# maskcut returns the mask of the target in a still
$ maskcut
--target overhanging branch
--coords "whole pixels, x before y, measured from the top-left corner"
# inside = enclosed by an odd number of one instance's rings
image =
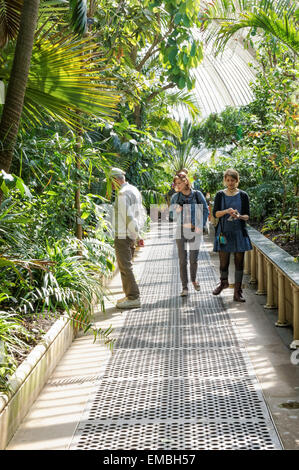
[[[149,102],[159,94],[164,91],[171,88],[173,88],[177,85],[176,84],[172,82],[153,92],[147,97],[145,101],[148,103]]]

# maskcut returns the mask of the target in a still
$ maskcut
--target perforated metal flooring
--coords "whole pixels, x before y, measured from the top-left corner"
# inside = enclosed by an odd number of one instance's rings
[[[139,283],[142,297],[142,308],[125,312],[124,326],[116,333],[118,337],[114,352],[95,388],[78,426],[70,448],[86,450],[92,449],[185,450],[240,450],[261,449],[266,450],[281,449],[281,444],[270,416],[249,358],[243,345],[238,338],[234,323],[224,306],[221,297],[214,297],[211,292],[217,280],[207,252],[202,250],[200,254],[198,276],[201,286],[201,292],[190,291],[188,298],[178,297],[181,287],[176,249],[173,239],[169,238],[168,230],[162,231],[162,236],[151,235],[148,260],[144,264]]]

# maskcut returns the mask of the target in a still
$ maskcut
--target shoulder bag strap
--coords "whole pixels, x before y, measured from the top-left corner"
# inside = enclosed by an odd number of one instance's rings
[[[221,191],[221,210],[225,210],[225,202],[224,191]],[[223,217],[224,217],[223,215],[220,219],[220,224],[222,234],[223,232]]]

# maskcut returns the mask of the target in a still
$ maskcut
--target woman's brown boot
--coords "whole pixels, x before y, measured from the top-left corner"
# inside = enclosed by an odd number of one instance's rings
[[[235,283],[234,291],[234,295],[233,300],[239,302],[243,302],[247,301],[243,298],[242,293],[241,283],[240,282],[236,282],[238,283]]]
[[[214,288],[213,295],[219,295],[222,291],[224,289],[229,287],[229,284],[227,279],[220,279],[220,283],[215,289]]]

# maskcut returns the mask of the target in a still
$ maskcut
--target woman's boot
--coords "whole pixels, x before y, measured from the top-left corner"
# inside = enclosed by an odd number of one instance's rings
[[[243,302],[247,301],[243,298],[242,294],[242,290],[241,285],[243,285],[239,282],[236,282],[235,284],[234,291],[234,295],[233,300],[239,302]]]
[[[224,289],[229,287],[228,279],[220,279],[220,284],[214,289],[213,294],[214,295],[219,295],[222,291]]]

